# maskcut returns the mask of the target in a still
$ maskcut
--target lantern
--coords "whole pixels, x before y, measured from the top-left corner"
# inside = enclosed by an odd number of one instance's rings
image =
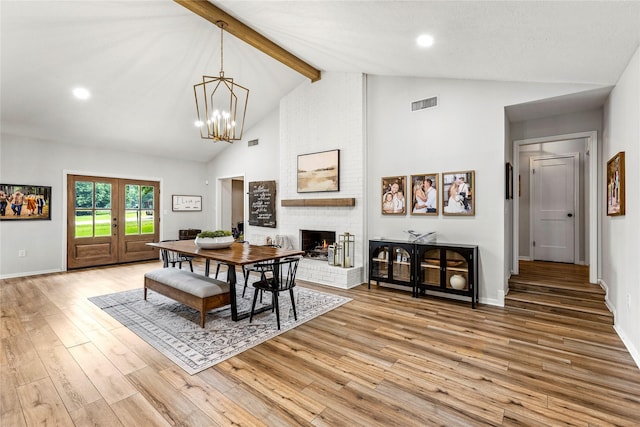
[[[339,235],[339,239],[338,244],[342,246],[342,268],[348,268],[353,267],[354,263],[355,249],[355,236],[347,232],[343,234]]]

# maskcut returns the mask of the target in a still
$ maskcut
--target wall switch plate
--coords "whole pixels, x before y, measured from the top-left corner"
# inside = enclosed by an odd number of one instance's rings
[[[26,250],[24,249],[20,249],[18,252],[18,256],[21,257],[25,257],[26,255]]]

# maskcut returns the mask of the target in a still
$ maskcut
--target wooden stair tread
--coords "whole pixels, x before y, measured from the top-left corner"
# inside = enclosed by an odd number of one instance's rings
[[[578,330],[597,331],[603,333],[611,333],[613,330],[613,326],[612,322],[607,322],[590,320],[587,318],[581,318],[571,317],[563,313],[552,313],[514,306],[509,305],[504,308],[510,313],[516,314],[523,317],[528,317],[537,322],[554,322],[558,324],[569,326],[574,329]]]
[[[507,295],[506,299],[514,301],[520,301],[568,309],[593,313],[603,315],[612,315],[603,302],[598,302],[568,297],[559,298],[556,296],[550,296],[545,294],[528,292],[512,291]]]
[[[564,281],[559,281],[553,282],[549,281],[541,282],[539,277],[532,279],[523,278],[520,276],[512,276],[509,280],[509,285],[523,285],[531,287],[538,287],[548,289],[554,289],[600,295],[605,295],[604,289],[597,285],[589,283],[572,283]]]

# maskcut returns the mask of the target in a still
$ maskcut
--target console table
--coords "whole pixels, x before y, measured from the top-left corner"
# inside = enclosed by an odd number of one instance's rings
[[[469,297],[473,309],[478,301],[478,249],[477,245],[441,243],[416,243],[398,240],[369,240],[369,270],[368,285],[370,289],[372,279],[378,286],[380,282],[390,283],[411,288],[413,297],[425,296],[427,291],[433,291],[443,295],[452,294]]]

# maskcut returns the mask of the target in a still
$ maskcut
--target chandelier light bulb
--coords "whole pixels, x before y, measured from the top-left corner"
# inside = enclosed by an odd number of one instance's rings
[[[205,124],[202,121],[198,120],[196,121],[195,122],[195,126],[197,127],[201,127]]]
[[[78,99],[84,100],[89,99],[91,95],[89,91],[85,88],[79,87],[74,89],[73,90],[73,95]]]
[[[429,47],[433,45],[434,41],[433,37],[427,34],[424,34],[419,36],[416,41],[418,45],[422,47]]]

